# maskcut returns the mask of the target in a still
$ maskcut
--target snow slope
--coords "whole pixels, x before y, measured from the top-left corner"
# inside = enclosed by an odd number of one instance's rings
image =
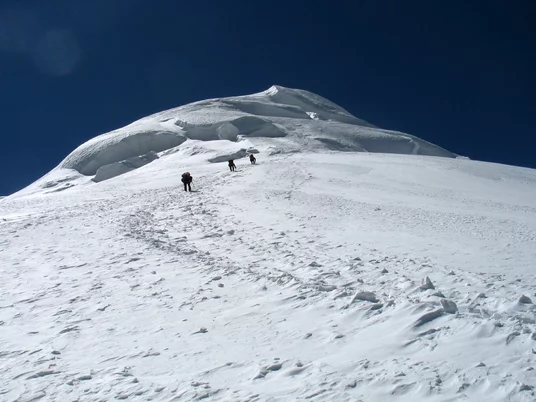
[[[273,86],[267,90],[256,94],[200,101],[146,117],[120,129],[96,137],[81,145],[63,160],[55,170],[75,170],[79,176],[97,177],[96,182],[133,170],[133,161],[146,160],[148,155],[182,147],[188,140],[206,141],[226,140],[233,142],[239,150],[251,145],[262,148],[265,153],[309,152],[331,150],[379,152],[456,157],[452,153],[409,134],[380,129],[352,115],[341,107],[322,97],[307,91]],[[47,176],[45,182],[48,186],[52,181]]]
[[[187,141],[137,170],[94,184],[72,170],[57,169],[41,182],[50,184],[0,200],[0,379],[0,399],[8,401],[59,400],[252,401],[312,400],[331,401],[534,401],[536,354],[536,247],[536,170],[456,159],[406,155],[330,152],[270,153],[265,150],[281,139],[263,139],[256,167],[238,160],[238,170],[231,174],[225,165],[206,161],[240,151],[241,145],[228,141]],[[194,193],[182,192],[180,172],[192,171]],[[330,113],[352,119],[335,106]],[[248,138],[244,148],[258,145]]]

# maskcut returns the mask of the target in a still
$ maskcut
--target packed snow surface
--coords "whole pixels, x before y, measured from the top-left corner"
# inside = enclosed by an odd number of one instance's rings
[[[160,158],[135,170],[96,184],[71,168],[54,170],[36,185],[0,201],[0,399],[7,401],[199,400],[230,401],[535,401],[536,361],[536,171],[468,160],[406,155],[331,152],[272,153],[266,151],[280,145],[279,136],[238,142],[190,140],[159,154]],[[256,149],[257,165],[237,159],[238,170],[231,173],[220,160],[236,153],[243,155]],[[309,110],[320,118],[339,117],[353,124],[352,116],[328,103],[330,115],[321,108]],[[179,177],[186,170],[193,174],[193,193],[184,193]],[[303,105],[293,98],[283,110],[298,114]],[[69,159],[85,166],[80,152]],[[278,95],[275,88],[259,98]]]
[[[81,145],[63,160],[57,169],[72,169],[86,176],[98,175],[97,182],[131,170],[124,167],[131,165],[132,159],[151,153],[158,153],[180,146],[188,140],[208,141],[223,140],[238,142],[248,139],[262,139],[269,147],[268,152],[275,153],[334,150],[379,152],[456,157],[452,153],[409,134],[380,129],[352,115],[341,107],[322,97],[307,91],[273,86],[266,91],[251,95],[214,99],[197,102],[156,114],[139,120],[125,127],[96,137]]]

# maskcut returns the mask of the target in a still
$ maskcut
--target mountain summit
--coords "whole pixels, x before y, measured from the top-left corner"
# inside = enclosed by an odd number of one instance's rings
[[[98,136],[81,145],[65,158],[56,169],[69,169],[98,182],[132,170],[156,159],[165,151],[173,153],[192,146],[192,142],[231,141],[235,146],[226,146],[233,151],[227,156],[237,158],[245,156],[248,149],[252,148],[270,154],[304,152],[320,152],[328,150],[373,152],[456,157],[453,153],[409,134],[380,129],[365,121],[357,118],[341,107],[322,97],[311,92],[274,85],[265,91],[250,95],[213,99],[196,102],[145,117],[125,127]],[[221,161],[211,155],[207,155],[208,161]],[[215,144],[205,144],[206,148],[211,149]],[[72,179],[77,174],[69,174]]]

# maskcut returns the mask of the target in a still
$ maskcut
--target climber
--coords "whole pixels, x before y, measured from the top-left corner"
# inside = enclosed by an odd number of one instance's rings
[[[251,153],[249,157],[251,164],[255,164],[256,163],[256,159],[254,155],[252,154]]]
[[[188,172],[186,172],[182,174],[182,178],[181,180],[184,185],[184,191],[192,191],[191,188],[191,184],[193,179],[190,173]]]
[[[228,163],[228,165],[230,169],[230,171],[235,171],[236,167],[236,165],[235,165],[233,160],[229,160]]]

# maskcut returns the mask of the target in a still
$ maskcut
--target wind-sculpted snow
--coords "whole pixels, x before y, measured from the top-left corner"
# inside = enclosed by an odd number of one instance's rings
[[[380,129],[363,120],[358,119],[336,104],[315,94],[306,91],[274,86],[267,90],[256,94],[200,101],[145,117],[123,128],[96,137],[74,150],[57,168],[64,169],[73,169],[86,176],[94,176],[100,168],[153,152],[160,153],[180,146],[188,140],[209,141],[225,140],[237,143],[249,138],[256,148],[268,150],[272,154],[278,153],[331,150],[411,154],[451,157],[455,155],[437,146],[407,134]],[[116,173],[131,171],[123,168],[114,165]],[[95,182],[111,175],[101,173]]]
[[[286,133],[279,127],[274,124],[270,121],[265,119],[252,116],[243,116],[227,122],[221,122],[209,125],[194,125],[178,120],[175,124],[180,127],[184,136],[190,139],[204,141],[226,140],[233,141],[237,141],[239,136],[250,137],[264,137],[268,138],[285,137]]]
[[[150,130],[146,131],[138,130],[118,130],[113,132],[97,137],[89,141],[82,145],[74,151],[60,164],[60,168],[74,169],[84,175],[94,175],[103,166],[152,152],[160,152],[179,145],[188,139],[178,133],[167,131],[162,131]]]
[[[150,152],[150,153],[143,155],[129,158],[123,161],[117,162],[110,164],[102,166],[98,169],[93,181],[98,182],[106,180],[136,169],[158,159],[158,155],[154,152]]]
[[[341,107],[330,101],[320,96],[310,92],[302,90],[286,88],[275,85],[262,93],[275,103],[295,106],[309,113],[315,113],[318,118],[325,120],[332,120],[350,124],[368,127],[376,127],[371,124],[363,120],[357,118]]]

